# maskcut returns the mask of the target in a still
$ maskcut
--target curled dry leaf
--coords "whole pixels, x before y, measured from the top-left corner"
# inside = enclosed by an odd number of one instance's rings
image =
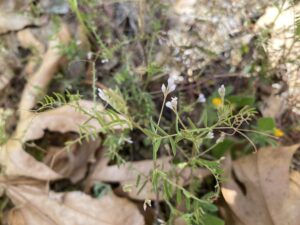
[[[55,147],[51,147],[47,150],[47,154],[43,160],[45,164],[49,166],[53,170],[65,177],[67,177],[74,183],[78,182],[85,177],[88,167],[88,163],[92,163],[95,162],[95,154],[100,144],[100,139],[95,140],[85,141],[84,140],[82,144],[78,144],[71,146],[71,149],[67,150],[64,148]]]
[[[7,1],[0,1],[0,34],[6,33],[8,32],[20,30],[27,26],[32,25],[40,25],[44,23],[46,19],[46,17],[42,17],[37,19],[32,17],[33,16],[29,14],[31,13],[26,13],[26,10],[30,8],[31,2],[32,1],[26,0],[19,1],[17,0],[11,0]]]
[[[24,10],[30,6],[31,0],[21,0],[23,1],[17,0],[11,0],[9,1],[0,1],[0,11],[8,12],[19,11]]]
[[[27,28],[29,29],[24,29],[18,32],[17,35],[19,41],[21,46],[24,48],[32,48],[36,50],[39,54],[43,54],[45,50],[45,46],[37,39],[31,31],[31,29]]]
[[[29,110],[36,104],[37,98],[45,89],[57,71],[60,62],[63,56],[62,56],[57,47],[60,44],[65,44],[69,42],[71,38],[68,28],[65,24],[61,24],[60,30],[56,39],[54,39],[49,42],[48,49],[43,58],[42,64],[36,72],[36,73],[32,75],[26,85],[22,95],[19,107],[21,111],[20,112],[20,120],[22,121],[29,114],[30,114]]]
[[[3,165],[5,175],[30,177],[43,180],[47,179],[48,180],[57,179],[62,177],[60,174],[56,173],[44,164],[35,160],[32,156],[26,153],[23,149],[23,143],[29,140],[34,140],[40,138],[44,135],[44,130],[56,131],[64,133],[70,131],[78,132],[79,126],[86,122],[89,118],[85,115],[77,111],[72,106],[65,106],[52,110],[41,113],[35,114],[29,111],[37,102],[37,97],[41,90],[44,90],[52,78],[58,67],[58,65],[62,57],[58,51],[57,46],[60,43],[66,43],[70,40],[70,36],[67,26],[62,24],[61,29],[58,35],[58,39],[53,39],[50,43],[47,51],[44,56],[43,61],[37,72],[33,74],[26,86],[21,99],[20,106],[21,110],[20,115],[20,120],[13,136],[5,145],[1,146],[0,160],[2,167]],[[93,105],[92,102],[82,101],[78,104],[87,109],[91,109]],[[99,124],[94,120],[90,120],[88,124],[93,126],[95,129],[99,128]],[[64,172],[62,175],[66,175]]]
[[[23,149],[22,144],[29,140],[34,140],[42,137],[46,129],[63,133],[71,131],[75,132],[79,132],[79,126],[85,123],[92,126],[96,129],[100,128],[99,123],[95,120],[89,120],[88,116],[84,115],[82,112],[76,111],[74,107],[67,105],[59,108],[36,114],[30,112],[30,109],[35,106],[36,102],[41,91],[45,90],[58,68],[58,66],[62,57],[57,47],[58,43],[67,43],[70,39],[70,35],[67,26],[62,23],[60,32],[58,34],[58,38],[50,41],[47,52],[45,54],[41,65],[37,72],[31,76],[23,92],[20,104],[20,120],[13,136],[4,146],[1,146],[0,158],[0,162],[4,169],[5,176],[22,176],[34,178],[42,180],[49,180],[61,178],[61,175],[56,173],[44,164],[35,160],[32,156],[26,153]],[[82,101],[78,104],[86,110],[92,109],[94,103],[86,101]],[[99,111],[103,109],[101,106],[97,106]]]
[[[30,155],[23,150],[22,143],[31,140],[42,138],[46,129],[52,131],[63,133],[70,132],[79,132],[79,126],[83,124],[88,124],[97,130],[101,129],[99,123],[94,119],[90,120],[88,116],[80,112],[70,105],[66,105],[55,109],[36,114],[30,114],[27,118],[20,121],[13,139],[9,140],[4,146],[1,146],[0,157],[0,162],[4,167],[4,174],[12,176],[23,176],[30,177],[42,180],[49,180],[61,178],[64,175],[73,175],[72,170],[67,173],[65,172],[58,174],[42,163],[37,161]],[[94,106],[93,102],[87,101],[80,101],[79,105],[87,110],[92,109]],[[96,109],[101,110],[104,108],[99,105]],[[115,129],[120,129],[124,127],[116,126]],[[92,153],[88,151],[83,151],[87,154]],[[97,145],[93,146],[97,148]],[[87,155],[84,156],[89,158]]]
[[[0,57],[0,87],[0,91],[6,87],[9,83],[13,77],[14,75],[12,68],[10,67],[6,61],[6,57],[2,55]]]
[[[34,55],[29,58],[29,61],[26,66],[24,70],[25,74],[29,74],[32,75],[36,68],[38,64],[38,62],[37,58],[41,57],[44,53],[45,51],[45,47],[42,42],[41,42],[36,38],[31,29],[27,28],[29,29],[24,29],[18,32],[17,35],[19,41],[21,46],[24,48],[34,50],[31,52],[34,52]]]
[[[49,129],[47,130],[54,131],[63,133],[70,132],[79,132],[79,126],[84,124],[92,126],[96,129],[100,129],[100,126],[96,119],[89,120],[89,116],[78,110],[73,106],[69,105],[65,105],[58,108],[35,114],[31,113],[26,119],[21,120],[15,133],[14,137],[23,141],[33,140],[41,138],[44,134],[44,130]],[[78,102],[79,106],[87,110],[91,110],[94,106],[93,102],[89,101],[82,100]],[[100,111],[104,108],[98,104],[96,109]],[[120,127],[115,128],[121,128]]]
[[[0,163],[3,169],[3,174],[12,178],[17,177],[30,177],[43,180],[49,180],[58,179],[62,177],[53,171],[44,164],[36,160],[29,154],[24,151],[21,141],[11,139],[4,145],[0,147]]]
[[[48,51],[47,51],[43,60],[42,64],[36,74],[33,75],[26,86],[22,96],[20,106],[21,110],[20,115],[20,121],[13,136],[5,145],[1,146],[0,162],[6,175],[19,176],[26,176],[45,179],[47,176],[50,179],[59,178],[60,176],[41,163],[36,161],[35,159],[24,151],[22,146],[24,138],[19,136],[27,131],[31,131],[27,128],[31,123],[33,114],[29,110],[35,105],[38,92],[36,88],[40,88],[44,89],[49,82],[56,71],[57,65],[62,56],[59,53],[56,47],[59,43],[63,42],[64,43],[70,40],[70,36],[66,26],[62,24],[58,38],[50,42]],[[41,132],[40,129],[36,132]]]
[[[29,15],[27,15],[15,12],[10,12],[0,11],[0,34],[3,34],[12,31],[16,31],[21,29],[27,26],[32,25],[40,25],[43,23],[44,23],[45,18],[38,19],[38,20],[33,18]]]
[[[140,188],[145,180],[145,177],[149,177],[150,174],[153,169],[153,160],[144,160],[136,162],[132,162],[126,163],[120,166],[115,165],[109,166],[107,165],[109,161],[106,157],[100,160],[100,161],[94,171],[88,179],[89,186],[95,183],[100,181],[107,182],[119,182],[123,187],[128,185],[132,186],[130,192],[128,192],[129,197],[139,200],[143,200],[147,199],[154,200],[158,197],[155,194],[152,189],[152,185],[149,180],[140,192]],[[174,182],[177,182],[181,185],[187,185],[192,175],[196,176],[200,179],[211,174],[205,169],[199,169],[192,172],[190,169],[184,169],[176,168],[178,173],[178,177],[174,178]],[[172,170],[173,165],[171,163],[169,157],[165,157],[157,160],[157,167],[167,172]],[[139,175],[141,175],[140,185],[136,187],[136,182]],[[162,195],[159,196],[162,197]]]
[[[106,195],[99,199],[95,199],[81,192],[70,192],[64,193],[46,192],[44,188],[40,188],[32,186],[21,185],[9,186],[6,187],[6,192],[16,207],[11,212],[13,215],[9,217],[9,224],[14,225],[18,225],[22,224],[27,225],[91,225],[144,225],[144,219],[135,205],[129,201],[125,199],[117,197],[112,193]]]
[[[225,178],[227,181],[223,183],[222,192],[224,198],[230,209],[228,213],[232,212],[235,219],[233,224],[254,225],[280,225],[284,224],[295,225],[299,224],[300,218],[300,186],[299,182],[296,178],[300,177],[299,172],[289,172],[289,167],[292,156],[300,145],[295,145],[290,147],[280,147],[276,148],[272,147],[261,149],[258,153],[239,159],[231,164],[230,159],[226,161],[224,168],[225,172]]]

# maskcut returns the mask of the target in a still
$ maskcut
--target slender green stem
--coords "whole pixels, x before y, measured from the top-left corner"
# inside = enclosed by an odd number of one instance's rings
[[[178,114],[178,112],[174,111],[176,115],[176,119],[177,118],[179,122],[185,130],[187,129],[183,122],[182,121]]]
[[[157,124],[158,127],[160,124],[160,120],[161,122],[162,115],[164,108],[166,100],[167,95],[164,94],[163,104],[162,105],[159,116]],[[157,128],[156,131],[157,133]]]

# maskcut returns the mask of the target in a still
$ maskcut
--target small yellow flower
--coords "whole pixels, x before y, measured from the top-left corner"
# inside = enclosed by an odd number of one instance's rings
[[[217,97],[216,97],[212,99],[212,104],[217,107],[220,107],[222,104],[222,99]]]
[[[280,137],[284,136],[284,132],[280,129],[278,128],[274,128],[274,134],[276,137]]]

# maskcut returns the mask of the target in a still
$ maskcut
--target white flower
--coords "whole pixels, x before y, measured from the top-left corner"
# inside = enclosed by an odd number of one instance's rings
[[[170,78],[169,76],[168,83],[167,87],[163,84],[161,88],[162,91],[165,96],[172,92],[176,89],[176,85],[174,80],[171,76]]]
[[[166,93],[166,89],[167,89],[165,85],[166,84],[162,84],[161,89],[164,94]]]
[[[168,81],[168,85],[169,93],[174,91],[176,88],[175,80],[171,77],[169,77]]]
[[[88,52],[87,55],[88,60],[91,60],[93,55],[93,53],[92,52]]]
[[[104,59],[102,59],[101,62],[103,64],[108,63],[110,61],[106,58]]]
[[[211,139],[215,138],[214,137],[214,133],[210,131],[207,135],[206,138]]]
[[[172,103],[169,101],[166,102],[166,107],[167,107],[171,109],[174,109],[172,107]]]
[[[134,143],[133,142],[131,138],[129,137],[130,138],[125,138],[124,141],[130,144]]]
[[[221,98],[224,99],[226,90],[225,89],[224,85],[222,84],[220,88],[219,87],[218,92]]]
[[[107,102],[108,102],[109,98],[108,97],[101,88],[96,89],[98,90],[98,96],[103,100]]]
[[[175,111],[177,110],[177,97],[173,97],[172,96],[171,101],[166,102],[166,107],[167,107]]]
[[[220,143],[224,141],[225,137],[226,134],[223,132],[221,132],[221,134],[219,138],[217,139],[216,143]]]
[[[201,93],[198,95],[198,102],[203,103],[207,102],[206,101],[205,95]]]
[[[169,71],[169,77],[174,80],[175,83],[180,83],[184,81],[184,77],[180,75],[180,72],[178,70],[172,69]]]

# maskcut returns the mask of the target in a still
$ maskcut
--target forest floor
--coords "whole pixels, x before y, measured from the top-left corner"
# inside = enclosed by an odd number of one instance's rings
[[[142,225],[146,224],[205,225],[298,225],[300,220],[300,155],[299,147],[300,133],[300,76],[299,72],[300,32],[300,3],[287,1],[245,0],[238,1],[180,0],[137,0],[133,1],[69,0],[3,0],[0,6],[0,224],[21,225]]]

